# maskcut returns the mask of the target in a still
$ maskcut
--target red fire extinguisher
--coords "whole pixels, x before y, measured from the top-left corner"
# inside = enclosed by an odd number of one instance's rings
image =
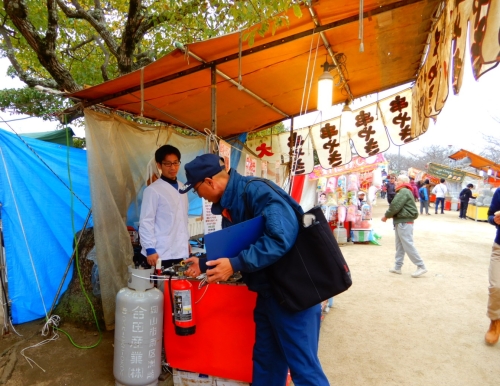
[[[176,335],[185,336],[194,334],[196,330],[196,326],[193,311],[192,285],[184,276],[184,272],[181,271],[177,273],[179,278],[172,282],[172,278],[170,275],[169,284],[172,313],[172,320],[174,324]]]

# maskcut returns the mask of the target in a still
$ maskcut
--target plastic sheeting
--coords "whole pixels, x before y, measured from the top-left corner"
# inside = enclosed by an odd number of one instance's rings
[[[17,324],[44,317],[50,309],[73,250],[73,220],[75,233],[81,229],[91,206],[87,172],[86,151],[29,138],[21,138],[0,129],[0,197],[6,256],[9,294],[11,301],[12,323]],[[60,296],[65,291],[72,277],[72,267],[66,278]],[[69,189],[68,160],[70,166],[72,195]]]
[[[105,324],[107,329],[114,329],[116,293],[127,284],[128,277],[127,266],[132,264],[133,251],[125,224],[133,211],[133,207],[140,208],[140,193],[147,182],[147,166],[157,148],[165,144],[173,145],[180,150],[182,163],[178,176],[180,181],[185,182],[184,164],[205,152],[205,136],[184,136],[179,134],[172,128],[138,125],[114,115],[105,115],[86,109],[85,116],[90,181],[95,231],[95,238]],[[190,191],[189,196],[191,209],[195,195]]]

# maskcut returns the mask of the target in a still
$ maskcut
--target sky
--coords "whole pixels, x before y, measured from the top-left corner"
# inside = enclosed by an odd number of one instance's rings
[[[497,67],[485,74],[476,82],[473,77],[469,59],[467,56],[463,83],[458,97],[450,90],[448,99],[435,124],[431,121],[428,131],[415,141],[400,148],[392,145],[388,152],[393,153],[400,151],[402,155],[418,154],[421,149],[434,145],[448,146],[454,150],[465,149],[479,154],[487,144],[483,139],[483,135],[500,137],[500,66]],[[32,118],[4,123],[2,119],[6,120],[19,119],[20,115],[11,115],[0,112],[0,127],[8,131],[23,133],[57,130],[57,123],[46,122],[37,118]],[[1,88],[19,88],[25,86],[20,80],[11,78],[5,75],[10,62],[5,58],[1,58],[0,63]],[[318,111],[295,118],[295,129],[313,124],[319,117]],[[351,107],[355,109],[374,101],[368,97],[355,100]],[[340,115],[342,106],[336,105],[329,111],[329,118]],[[410,85],[379,93],[379,99],[390,95]],[[84,127],[72,127],[77,137],[85,137]]]
[[[484,141],[483,135],[495,136],[500,138],[500,65],[485,74],[477,81],[473,77],[468,51],[465,61],[464,78],[459,95],[454,95],[451,86],[446,104],[438,116],[435,125],[431,119],[427,132],[411,143],[398,147],[392,144],[388,152],[397,154],[400,150],[402,155],[418,154],[423,148],[427,148],[433,145],[449,146],[451,150],[465,149],[475,153],[480,153],[488,143]],[[294,125],[295,129],[311,125],[319,120],[319,112],[313,112],[294,119]],[[355,101],[350,105],[353,110],[376,101],[376,96],[355,99]],[[343,106],[337,105],[330,110],[324,113],[324,120],[339,116]],[[380,99],[412,86],[409,84],[379,93]],[[289,121],[284,124],[289,127]]]

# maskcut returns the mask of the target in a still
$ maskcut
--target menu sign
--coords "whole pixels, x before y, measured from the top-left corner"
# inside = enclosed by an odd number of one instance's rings
[[[466,174],[462,171],[437,164],[433,163],[429,163],[427,172],[432,175],[441,178],[443,178],[449,181],[456,182],[462,182]]]

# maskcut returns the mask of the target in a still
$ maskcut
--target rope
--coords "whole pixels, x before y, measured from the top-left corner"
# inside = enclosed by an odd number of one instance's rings
[[[242,31],[240,31],[239,36],[239,47],[238,66],[238,90],[240,90],[240,92],[243,88],[242,83]]]
[[[309,71],[310,58],[312,53],[312,46],[314,35],[314,33],[311,38],[309,53],[306,70],[306,73],[304,81],[303,92],[300,109],[299,111],[299,115],[302,115],[302,110],[304,102],[307,84],[307,80]]]
[[[320,36],[319,38],[319,34],[318,37],[316,49],[314,58],[314,62],[312,68],[312,73],[310,78],[310,82],[308,95],[306,104],[305,108],[304,113],[306,113],[308,106],[308,104],[312,88],[312,83],[313,81],[316,64],[317,55],[318,51]]]
[[[216,153],[219,153],[219,147],[218,140],[220,140],[220,138],[209,129],[205,127],[204,131],[206,134],[206,142],[208,151],[210,151],[212,142],[214,143],[214,148],[216,151]]]
[[[140,83],[141,107],[141,111],[140,116],[143,117],[144,113],[144,67],[141,67],[140,74]]]
[[[359,5],[360,9],[359,16],[359,30],[358,37],[361,41],[360,43],[359,52],[364,52],[364,17],[363,19],[364,11],[364,0],[360,0]]]

